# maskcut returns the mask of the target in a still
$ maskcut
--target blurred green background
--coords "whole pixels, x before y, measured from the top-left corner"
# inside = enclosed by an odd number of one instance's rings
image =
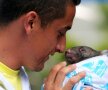
[[[108,3],[97,2],[100,0],[89,0],[90,2],[86,2],[87,0],[82,0],[83,2],[78,6],[77,7],[76,17],[75,17],[72,28],[71,30],[67,32],[67,39],[66,48],[68,48],[74,46],[84,45],[89,46],[97,50],[101,50],[108,49]],[[64,60],[64,54],[60,54],[56,53],[54,56],[50,57],[48,61],[45,64],[45,68],[40,72],[34,72],[28,71],[28,74],[30,79],[31,87],[32,85],[32,90],[40,90],[40,88],[44,79],[48,74],[51,68],[52,67],[59,62],[60,62]]]

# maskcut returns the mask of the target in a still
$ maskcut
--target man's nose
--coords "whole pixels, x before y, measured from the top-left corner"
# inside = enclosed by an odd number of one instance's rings
[[[60,52],[61,53],[65,50],[66,44],[66,37],[62,37],[58,42],[56,46],[56,52]]]
[[[69,49],[65,51],[65,54],[67,54],[71,53],[71,49]]]

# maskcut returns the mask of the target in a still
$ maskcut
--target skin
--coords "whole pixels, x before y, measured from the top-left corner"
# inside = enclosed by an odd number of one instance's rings
[[[4,27],[0,27],[0,42],[2,42],[2,44],[0,44],[0,61],[9,67],[14,70],[16,70],[20,69],[21,66],[24,66],[30,69],[31,70],[39,71],[43,69],[44,68],[44,64],[47,60],[49,56],[49,55],[53,55],[56,52],[63,52],[65,48],[66,42],[66,31],[71,28],[72,23],[75,15],[75,6],[69,5],[68,6],[66,9],[66,14],[64,18],[59,19],[55,20],[47,25],[44,29],[43,27],[42,29],[39,17],[36,12],[32,11],[31,11]],[[70,79],[68,83],[63,87],[61,87],[61,85],[64,79],[66,74],[76,68],[74,67],[76,66],[66,66],[66,62],[62,62],[54,66],[50,72],[45,82],[45,90],[71,90],[72,86],[77,82],[83,77],[85,76],[85,73],[83,72],[80,73],[74,77]],[[88,88],[87,88],[86,90],[92,90]]]

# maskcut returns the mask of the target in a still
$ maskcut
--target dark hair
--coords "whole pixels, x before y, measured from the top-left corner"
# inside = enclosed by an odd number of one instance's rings
[[[20,17],[20,16],[25,14],[30,11],[36,11],[39,16],[41,20],[41,25],[43,26],[47,24],[55,19],[62,18],[65,14],[65,9],[68,3],[69,4],[77,5],[79,4],[81,0],[0,0],[0,25],[5,25],[15,20]]]

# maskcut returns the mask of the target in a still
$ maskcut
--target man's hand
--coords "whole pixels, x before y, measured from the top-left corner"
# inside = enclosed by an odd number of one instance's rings
[[[65,86],[64,87],[62,86],[64,79],[66,75],[67,74],[75,69],[76,67],[77,66],[73,65],[66,66],[66,62],[62,62],[58,64],[53,67],[48,76],[46,80],[45,79],[45,83],[44,90],[71,90],[73,86],[74,85],[82,78],[85,76],[85,72],[81,72],[77,75],[73,77],[70,79],[69,80]],[[92,90],[92,89],[88,87],[89,88],[84,89],[87,90]]]

